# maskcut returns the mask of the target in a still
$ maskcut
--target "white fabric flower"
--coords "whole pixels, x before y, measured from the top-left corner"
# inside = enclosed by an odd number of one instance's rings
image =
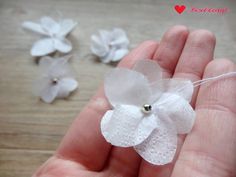
[[[182,79],[162,79],[161,69],[157,63],[151,60],[139,60],[132,70],[123,68],[115,68],[105,79],[104,86],[105,94],[113,108],[113,109],[106,112],[101,122],[101,131],[106,140],[113,145],[123,147],[132,147],[147,161],[153,164],[159,165],[163,165],[171,162],[175,154],[177,146],[177,134],[185,134],[191,132],[195,117],[195,112],[189,103],[193,93],[193,85],[191,81]]]
[[[58,22],[53,19],[49,17],[45,16],[40,19],[40,23],[36,23],[28,21],[24,22],[23,22],[22,26],[27,29],[38,33],[44,36],[45,36],[45,38],[38,40],[40,41],[35,42],[31,49],[31,55],[34,56],[43,56],[52,53],[56,51],[60,51],[62,53],[67,53],[71,51],[72,47],[72,45],[70,41],[66,39],[66,36],[74,29],[77,24],[77,23],[70,19],[63,19],[58,21]]]
[[[55,59],[47,56],[48,57],[43,57],[40,61],[39,66],[41,70],[42,73],[40,78],[35,82],[34,89],[36,95],[41,97],[41,98],[44,102],[49,103],[53,102],[55,98],[64,98],[68,97],[71,92],[75,90],[78,86],[78,82],[74,79],[71,69],[68,64],[68,59],[72,56],[68,56]]]
[[[129,43],[129,39],[128,39],[125,31],[119,28],[115,28],[111,31],[101,30],[99,31],[99,35],[92,35],[91,38],[91,49],[92,53],[99,57],[102,62],[105,63],[114,62],[118,61],[124,57],[129,51],[128,49]]]

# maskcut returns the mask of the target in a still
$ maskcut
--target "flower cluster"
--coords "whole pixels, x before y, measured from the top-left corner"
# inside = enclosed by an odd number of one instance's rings
[[[43,57],[38,64],[41,69],[40,77],[35,84],[35,88],[34,90],[38,96],[40,96],[42,100],[48,103],[53,102],[55,98],[64,98],[68,96],[70,92],[74,91],[77,88],[78,84],[74,77],[69,73],[71,73],[70,68],[68,64],[69,56],[59,57],[55,57],[53,58],[46,55],[51,55],[57,52],[64,54],[69,53],[72,49],[72,44],[67,38],[68,34],[74,30],[78,23],[70,19],[64,19],[54,20],[52,17],[44,16],[37,22],[26,21],[22,23],[23,28],[35,32],[43,37],[34,43],[31,49],[31,55],[35,57]],[[128,50],[129,41],[125,32],[125,31],[119,28],[114,28],[112,31],[100,30],[98,35],[91,35],[91,49],[92,53],[99,57],[102,63],[114,62],[118,61],[124,57],[129,51]]]

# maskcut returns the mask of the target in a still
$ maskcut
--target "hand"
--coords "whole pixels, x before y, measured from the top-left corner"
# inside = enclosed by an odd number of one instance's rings
[[[191,103],[197,113],[196,122],[191,132],[186,136],[178,136],[178,149],[174,161],[170,164],[162,166],[155,166],[148,163],[141,159],[139,155],[131,148],[124,148],[114,147],[107,143],[101,134],[100,129],[100,121],[105,112],[109,109],[109,105],[105,98],[102,87],[74,121],[55,154],[35,173],[35,177],[142,177],[211,177],[231,177],[236,176],[236,105],[236,82],[235,78],[229,78],[220,80],[201,86],[199,90],[196,89]],[[120,62],[119,66],[128,67],[132,67],[136,60],[149,58],[156,61],[164,70],[164,77],[180,77],[189,79],[195,81],[203,78],[215,76],[224,73],[236,70],[235,64],[229,60],[223,59],[211,61],[213,58],[215,43],[215,37],[211,32],[204,30],[198,30],[189,32],[187,28],[183,26],[175,26],[166,32],[163,38],[159,44],[153,41],[144,42],[131,52]]]

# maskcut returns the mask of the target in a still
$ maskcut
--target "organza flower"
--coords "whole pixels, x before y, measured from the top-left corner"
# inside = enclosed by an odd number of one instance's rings
[[[37,96],[41,97],[41,98],[44,102],[49,103],[53,102],[55,98],[64,98],[68,97],[71,92],[75,90],[78,86],[78,82],[74,79],[72,71],[68,64],[68,61],[71,56],[67,56],[59,58],[53,58],[46,56],[48,57],[44,57],[40,60],[39,65],[41,71],[41,75],[39,79],[35,81],[34,87],[34,91]]]
[[[38,41],[34,43],[31,49],[31,55],[34,56],[43,56],[52,53],[56,51],[60,51],[62,53],[67,53],[71,51],[72,47],[72,45],[70,41],[66,39],[66,36],[74,29],[77,24],[77,23],[70,19],[62,19],[58,21],[56,21],[50,17],[45,16],[41,18],[39,23],[30,22],[30,21],[23,22],[22,26],[27,29],[35,32],[40,34],[44,36],[44,38],[43,38]]]
[[[129,51],[128,48],[129,44],[129,40],[127,36],[125,31],[119,28],[114,28],[112,31],[100,30],[98,35],[92,35],[91,38],[91,49],[92,53],[99,57],[102,62],[105,63],[114,62],[118,61],[124,57]]]
[[[105,139],[113,145],[123,147],[132,147],[147,161],[153,164],[162,165],[169,163],[173,160],[177,146],[177,134],[185,134],[191,132],[195,117],[195,112],[189,103],[192,97],[194,88],[192,81],[181,79],[162,79],[161,69],[157,63],[151,60],[139,60],[132,70],[124,68],[115,68],[105,79],[104,86],[105,94],[113,109],[106,112],[101,121],[101,131]]]

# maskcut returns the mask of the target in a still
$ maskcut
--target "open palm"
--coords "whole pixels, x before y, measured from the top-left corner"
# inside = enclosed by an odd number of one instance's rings
[[[195,124],[191,132],[186,136],[178,136],[178,149],[174,161],[170,164],[162,166],[154,166],[143,160],[140,157],[132,148],[125,148],[115,147],[106,142],[100,131],[100,122],[105,112],[109,109],[109,105],[104,95],[102,86],[97,93],[74,121],[60,145],[54,156],[41,166],[34,175],[34,177],[211,177],[236,177],[236,107],[236,81],[233,77],[225,80],[221,80],[204,85],[195,90],[191,104],[195,108],[197,115]],[[159,45],[156,41],[146,41],[140,45],[131,52],[120,62],[119,66],[128,67],[132,67],[135,62],[140,59],[151,59],[157,62],[164,70],[164,77],[172,77],[185,78],[195,81],[203,78],[215,76],[224,73],[236,70],[235,64],[229,60],[223,59],[211,61],[213,57],[215,45],[215,37],[211,32],[204,30],[197,30],[189,32],[187,28],[183,26],[176,26],[166,31]]]

